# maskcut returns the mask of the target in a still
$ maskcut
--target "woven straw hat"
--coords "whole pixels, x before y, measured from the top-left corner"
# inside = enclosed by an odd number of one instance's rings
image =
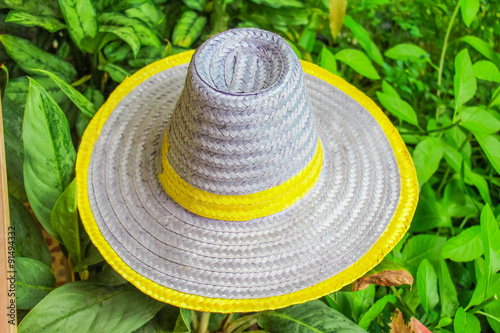
[[[83,137],[77,160],[78,203],[84,225],[92,240],[113,268],[142,291],[159,300],[181,307],[210,312],[245,312],[279,308],[315,299],[342,288],[370,270],[394,247],[408,229],[418,198],[418,183],[410,155],[395,128],[372,100],[340,78],[310,63],[300,61],[287,43],[278,35],[258,29],[233,29],[214,36],[193,52],[185,52],[153,63],[125,80],[112,94],[90,123]]]

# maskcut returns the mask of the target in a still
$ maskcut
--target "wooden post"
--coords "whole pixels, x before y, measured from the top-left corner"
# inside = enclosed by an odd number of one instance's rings
[[[8,190],[5,153],[2,110],[0,102],[0,213],[1,217],[0,234],[0,307],[0,332],[13,333],[17,332],[17,324],[14,288],[14,271],[13,267],[14,251],[15,231],[10,229],[10,221],[8,197]]]

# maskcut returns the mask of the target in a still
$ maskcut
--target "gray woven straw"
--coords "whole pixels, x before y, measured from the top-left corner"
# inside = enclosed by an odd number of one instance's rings
[[[288,294],[317,284],[346,269],[362,257],[380,237],[393,217],[400,198],[401,184],[398,166],[392,147],[380,125],[364,107],[334,86],[303,72],[299,61],[287,43],[277,35],[259,29],[234,29],[215,36],[197,50],[190,65],[180,65],[161,72],[144,81],[121,101],[108,118],[93,148],[88,171],[88,196],[93,215],[102,235],[119,257],[137,273],[161,285],[184,293],[213,298],[236,299],[260,298]],[[284,183],[307,166],[317,150],[319,137],[325,154],[317,184],[293,206],[274,214],[245,221],[223,221],[202,217],[186,210],[166,194],[157,176],[162,173],[162,144],[167,131],[170,147],[167,158],[172,167],[185,182],[204,191],[225,195],[239,195],[259,192]]]

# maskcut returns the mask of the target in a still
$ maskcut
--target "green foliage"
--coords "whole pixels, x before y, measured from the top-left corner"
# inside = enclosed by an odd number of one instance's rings
[[[20,332],[54,331],[191,332],[201,315],[159,303],[134,289],[105,262],[81,225],[75,203],[74,163],[81,136],[92,117],[119,83],[142,67],[168,56],[196,47],[215,33],[234,27],[256,27],[276,32],[288,41],[299,58],[313,62],[353,84],[380,106],[401,134],[413,158],[420,186],[420,198],[410,230],[388,257],[410,272],[415,279],[412,287],[371,286],[358,292],[343,290],[316,301],[279,310],[247,315],[234,315],[225,327],[226,316],[213,314],[209,322],[210,331],[243,331],[256,323],[269,332],[320,331],[355,331],[361,328],[373,332],[389,331],[392,313],[399,308],[405,319],[416,318],[433,332],[459,332],[500,331],[500,273],[499,222],[500,208],[500,39],[499,2],[468,0],[451,1],[348,1],[320,0],[119,0],[2,0],[2,28],[0,56],[3,62],[0,90],[5,91],[2,101],[11,222],[17,229],[16,254],[19,260],[18,285],[18,304],[27,309],[33,307],[19,327]],[[35,220],[22,203],[28,201],[42,227],[60,240],[76,274],[76,282],[55,289],[50,271],[50,254]]]

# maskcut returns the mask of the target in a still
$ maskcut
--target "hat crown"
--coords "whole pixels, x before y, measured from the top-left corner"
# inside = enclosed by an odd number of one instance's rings
[[[167,160],[177,175],[188,184],[203,191],[223,195],[243,195],[264,191],[282,184],[299,173],[311,162],[317,150],[318,137],[304,84],[301,64],[290,46],[280,36],[263,30],[246,28],[229,30],[214,36],[197,49],[189,66],[184,88],[169,122],[166,138],[168,143]]]

